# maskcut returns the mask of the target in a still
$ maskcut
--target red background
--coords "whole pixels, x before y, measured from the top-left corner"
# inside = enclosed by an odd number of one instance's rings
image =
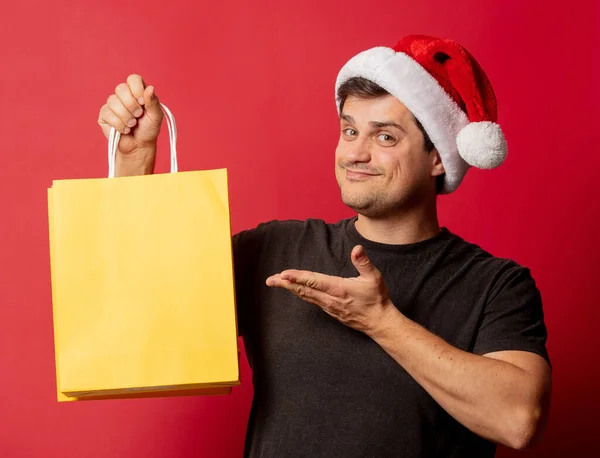
[[[553,409],[546,437],[540,447],[522,456],[589,456],[597,446],[599,396],[595,387],[599,346],[596,329],[600,302],[597,290],[599,213],[597,133],[598,101],[599,16],[593,0],[564,3],[512,0],[499,2],[427,0],[415,1],[382,0],[369,7],[367,1],[192,1],[92,2],[59,0],[52,2],[6,2],[2,4],[0,35],[0,204],[2,219],[0,223],[0,457],[120,457],[240,457],[252,390],[249,369],[243,359],[243,385],[227,397],[105,401],[61,404],[56,403],[47,230],[46,190],[54,179],[97,177],[106,175],[106,143],[96,123],[98,111],[116,85],[133,72],[140,72],[178,119],[181,170],[229,168],[233,230],[241,230],[268,219],[319,217],[332,221],[351,214],[341,203],[333,172],[333,155],[338,133],[333,87],[337,71],[350,56],[373,45],[393,45],[403,34],[420,33],[450,37],[464,44],[480,61],[493,82],[499,99],[500,119],[510,145],[506,164],[493,172],[470,171],[458,192],[440,199],[441,223],[497,255],[510,257],[530,267],[543,294],[554,373]],[[162,135],[158,172],[167,171],[166,135]],[[502,448],[499,457],[521,456]]]

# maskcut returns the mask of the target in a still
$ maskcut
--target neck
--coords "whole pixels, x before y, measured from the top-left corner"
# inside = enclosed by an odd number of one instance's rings
[[[440,228],[437,216],[437,211],[435,203],[433,204],[419,208],[396,212],[396,213],[379,218],[373,218],[359,214],[355,225],[357,230],[364,238],[375,242],[389,244],[407,244],[414,243],[428,239],[436,235],[440,232]]]

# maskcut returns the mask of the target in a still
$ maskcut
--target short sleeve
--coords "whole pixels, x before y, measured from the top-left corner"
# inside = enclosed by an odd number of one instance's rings
[[[255,229],[235,233],[232,239],[232,245],[234,272],[236,307],[238,323],[238,335],[244,335],[247,327],[248,311],[251,306],[249,302],[252,296],[251,290],[253,286],[253,278],[252,273],[260,248],[260,239],[257,235]]]
[[[547,330],[544,320],[544,315],[541,294],[531,274],[529,269],[512,263],[502,271],[490,292],[477,333],[473,352],[480,355],[492,352],[510,350],[528,351],[540,355],[550,363],[550,359],[546,348]]]
[[[239,232],[233,235],[232,243],[236,304],[236,308],[238,320],[238,334],[245,337],[249,323],[253,318],[254,303],[258,297],[258,291],[266,279],[261,268],[263,251],[268,239],[272,238],[273,232],[278,227],[272,222],[260,223],[257,227]]]

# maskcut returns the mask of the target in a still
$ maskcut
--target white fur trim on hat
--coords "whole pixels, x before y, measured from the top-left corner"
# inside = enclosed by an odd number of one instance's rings
[[[377,84],[401,101],[422,124],[439,153],[446,172],[444,187],[442,192],[449,193],[457,189],[470,166],[458,153],[457,136],[462,129],[470,123],[468,117],[430,74],[412,58],[405,54],[386,47],[376,47],[360,53],[349,60],[340,71],[337,78],[335,88],[337,101],[337,91],[343,82],[353,77],[363,77]],[[337,105],[339,113],[339,100]]]

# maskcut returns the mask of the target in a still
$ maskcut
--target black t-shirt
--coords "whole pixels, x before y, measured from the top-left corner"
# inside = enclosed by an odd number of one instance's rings
[[[357,231],[352,218],[331,225],[319,220],[295,221],[272,221],[234,236],[234,258],[239,326],[253,375],[254,395],[247,432],[245,456],[274,458],[291,457],[395,457],[470,457],[485,458],[495,456],[494,444],[475,435],[452,418],[409,374],[369,337],[340,323],[313,304],[301,300],[286,290],[265,286],[266,277],[287,269],[302,269],[343,277],[357,276],[349,255],[355,245],[362,244],[374,265],[381,271],[395,306],[406,316],[460,349],[478,354],[504,350],[522,350],[534,352],[548,359],[541,297],[528,269],[510,260],[497,258],[445,229],[433,238],[408,245],[387,245],[366,240]]]

